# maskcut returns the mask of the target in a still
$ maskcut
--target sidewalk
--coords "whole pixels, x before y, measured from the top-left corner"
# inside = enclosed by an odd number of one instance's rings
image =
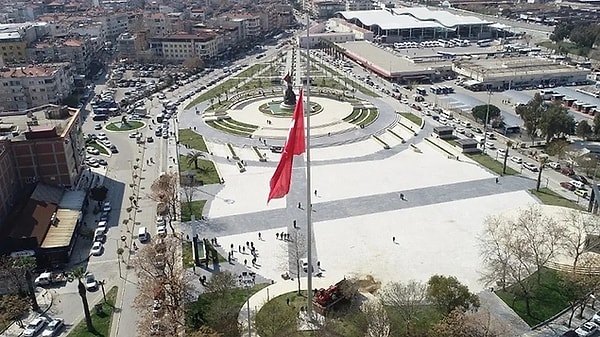
[[[30,310],[27,315],[23,316],[22,319],[23,327],[21,327],[16,323],[11,324],[0,336],[5,337],[13,337],[21,336],[23,333],[27,324],[36,317],[41,316],[47,317],[49,320],[51,319],[46,316],[46,312],[51,308],[53,302],[53,298],[52,294],[48,290],[37,287],[36,290],[36,297],[38,304],[40,308],[39,312],[35,312]]]

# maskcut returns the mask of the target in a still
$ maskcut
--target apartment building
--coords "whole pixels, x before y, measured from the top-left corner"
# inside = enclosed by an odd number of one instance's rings
[[[57,103],[63,98],[70,94],[73,82],[73,78],[70,63],[55,63],[53,64],[31,65],[24,67],[7,67],[0,69],[0,111],[19,111],[34,107],[50,104]]]
[[[67,62],[71,63],[73,74],[85,75],[92,60],[92,52],[93,48],[92,39],[88,36],[71,35],[63,38],[46,38],[32,44],[27,49],[27,58],[30,63],[46,63]]]
[[[16,181],[20,184],[29,184],[37,182],[55,186],[74,186],[81,171],[85,155],[85,144],[81,130],[82,122],[79,109],[50,105],[45,105],[16,114],[6,115],[0,114],[1,118],[0,126],[9,142],[8,146],[16,169]]]
[[[11,210],[13,205],[17,202],[17,198],[20,185],[17,178],[17,171],[10,149],[10,142],[8,138],[0,136],[0,227],[1,229],[2,219],[5,219]],[[10,132],[7,125],[0,121],[0,134],[5,133],[5,127],[9,133]]]
[[[348,11],[361,11],[377,9],[373,1],[369,0],[346,0],[345,3],[345,10]]]
[[[40,36],[45,35],[45,30],[32,23],[24,23],[20,24],[0,24],[0,55],[5,62],[10,63],[21,63],[26,62],[26,50],[27,44],[33,42]]]
[[[150,39],[150,48],[155,56],[160,60],[167,62],[181,62],[193,58],[211,59],[217,56],[219,51],[217,35],[214,31],[206,30],[208,31],[199,32],[195,34],[182,33],[174,34],[162,37],[155,37]]]

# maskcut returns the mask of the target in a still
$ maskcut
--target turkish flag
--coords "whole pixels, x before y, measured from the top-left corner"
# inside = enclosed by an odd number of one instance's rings
[[[291,78],[289,72],[284,76],[283,81],[288,82],[292,81],[291,80]]]
[[[290,129],[288,135],[279,163],[270,181],[270,192],[268,198],[267,203],[272,199],[281,198],[288,194],[290,188],[293,164],[293,159],[294,155],[299,155],[305,152],[306,147],[305,140],[304,121],[303,92],[301,89],[295,108]]]

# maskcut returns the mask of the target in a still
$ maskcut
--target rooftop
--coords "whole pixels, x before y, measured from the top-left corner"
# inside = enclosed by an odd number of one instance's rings
[[[434,21],[448,28],[452,28],[461,25],[487,25],[493,22],[485,21],[473,16],[462,16],[450,13],[450,12],[439,10],[431,10],[425,7],[405,7],[403,8],[393,8],[392,12],[398,15],[408,15],[423,21]]]
[[[426,28],[442,28],[442,26],[438,23],[430,21],[421,21],[409,15],[395,15],[386,10],[369,10],[365,11],[344,11],[337,13],[347,20],[351,20],[356,19],[366,26],[377,26],[385,30],[394,29]]]
[[[24,140],[36,134],[55,137],[62,136],[62,132],[67,129],[67,125],[75,118],[79,117],[79,110],[72,108],[63,108],[53,105],[48,105],[24,111],[16,112],[4,112],[0,113],[0,130],[10,137],[14,141]]]
[[[48,77],[52,75],[59,69],[68,64],[59,63],[57,64],[31,65],[24,67],[9,67],[0,69],[0,77],[7,78],[16,78],[39,77]]]
[[[481,73],[485,76],[506,76],[508,75],[515,76],[519,74],[526,74],[531,75],[535,74],[558,73],[570,73],[579,71],[583,73],[589,73],[589,70],[580,69],[547,59],[538,57],[523,56],[521,57],[492,58],[476,58],[468,60],[463,60],[455,61],[454,64],[456,67],[473,69],[473,71]]]

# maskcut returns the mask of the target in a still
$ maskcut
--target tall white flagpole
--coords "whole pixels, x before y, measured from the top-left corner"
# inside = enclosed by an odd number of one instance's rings
[[[312,259],[312,221],[311,174],[311,148],[310,144],[311,140],[310,129],[311,129],[310,116],[311,111],[310,98],[310,36],[309,32],[310,28],[310,19],[309,10],[306,10],[306,83],[306,106],[305,111],[307,111],[306,116],[306,191],[307,231],[307,257],[308,263],[307,276],[307,312],[308,320],[312,322],[312,293],[313,289],[312,284],[312,277],[314,265],[315,265]]]

